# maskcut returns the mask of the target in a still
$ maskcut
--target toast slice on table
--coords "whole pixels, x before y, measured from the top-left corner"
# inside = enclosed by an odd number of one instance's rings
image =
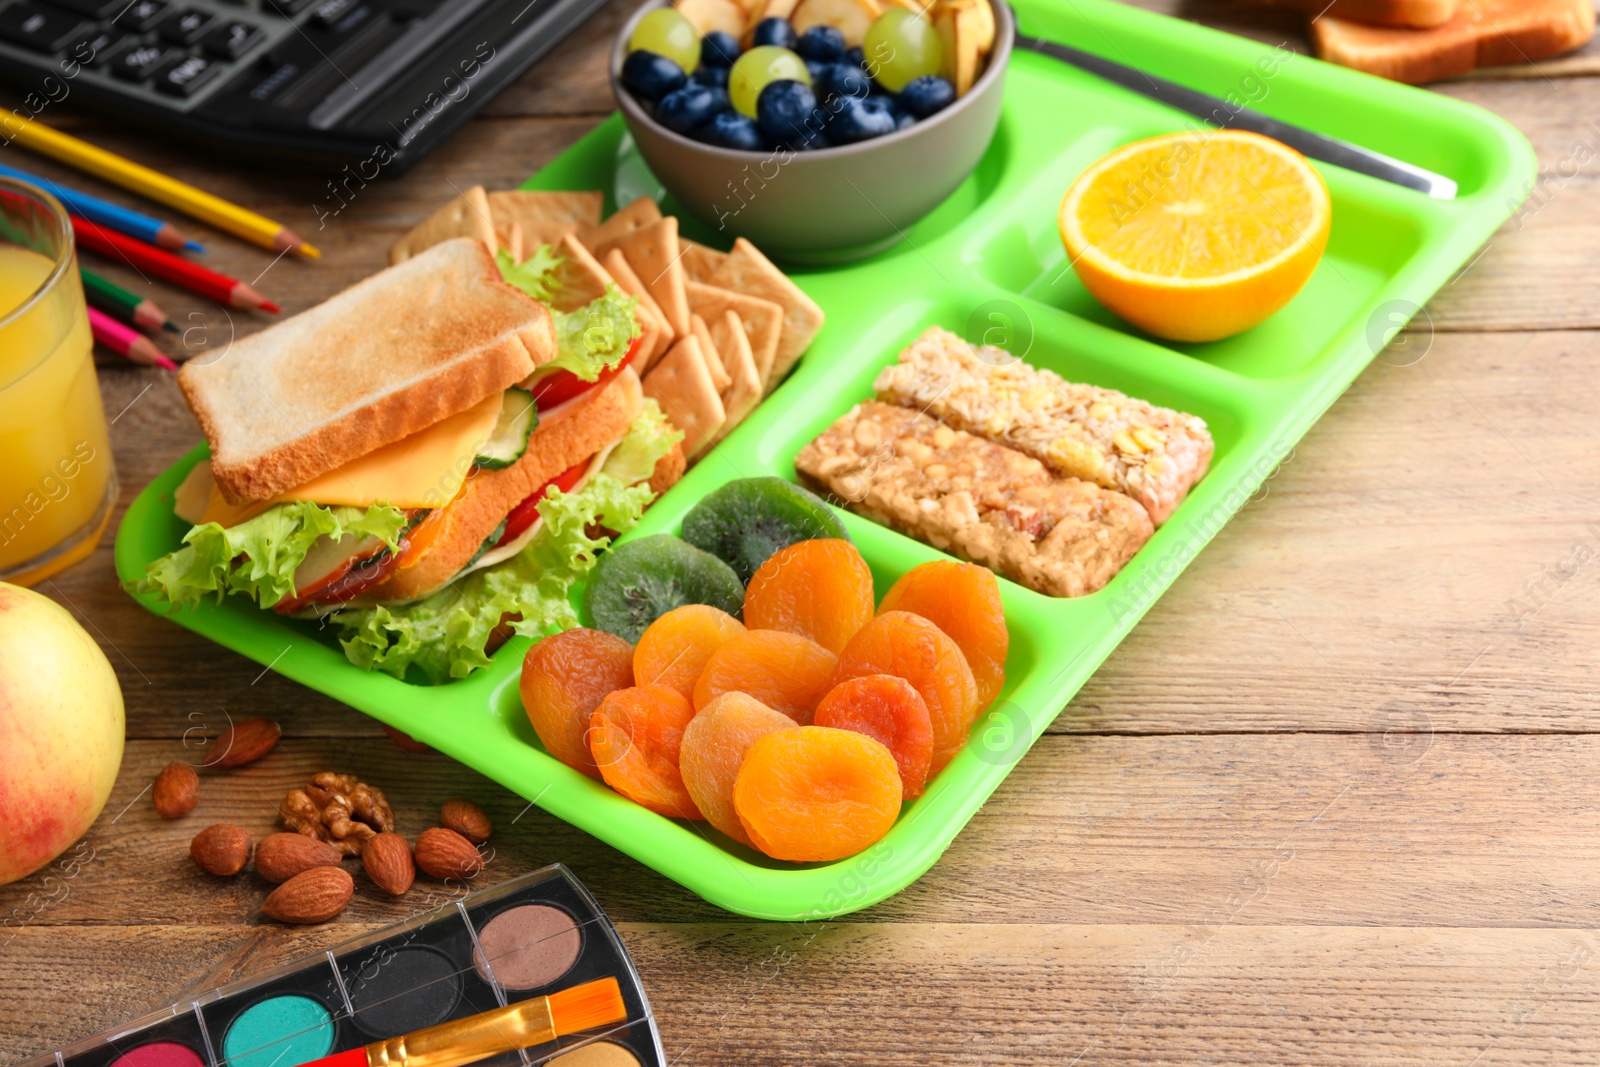
[[[224,497],[234,505],[264,500],[479,403],[519,381],[557,354],[552,318],[544,306],[502,280],[487,246],[476,238],[458,237],[436,245],[339,293],[322,304],[240,340],[216,359],[186,363],[177,380],[212,449],[211,471]]]
[[[1398,27],[1429,28],[1448,22],[1463,5],[1461,0],[1246,0],[1252,4],[1299,11],[1318,19],[1329,16],[1359,22]]]
[[[1586,43],[1594,35],[1595,13],[1592,0],[1467,0],[1450,20],[1432,29],[1399,29],[1367,25],[1341,18],[1324,17],[1312,23],[1311,34],[1318,58],[1401,82],[1420,84],[1460,75],[1476,68],[1530,62],[1569,51]]]

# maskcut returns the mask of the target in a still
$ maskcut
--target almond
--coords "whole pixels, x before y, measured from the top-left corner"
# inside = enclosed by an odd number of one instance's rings
[[[304,871],[275,888],[263,902],[262,911],[266,917],[283,923],[314,924],[328,921],[344,910],[353,895],[354,883],[349,873],[339,867],[320,866]]]
[[[415,879],[416,869],[410,845],[401,835],[391,832],[377,834],[367,842],[361,854],[362,864],[371,880],[381,889],[392,896],[401,896],[410,889]]]
[[[203,830],[192,839],[190,847],[190,854],[196,864],[209,873],[220,876],[229,876],[237,874],[249,860],[251,852],[251,839],[248,833],[240,827],[228,824],[216,824]]]
[[[431,747],[402,732],[387,724],[380,724],[386,735],[399,747],[405,751],[413,753],[425,753],[433,751]]]
[[[281,725],[265,719],[255,718],[232,724],[219,734],[207,754],[204,766],[230,768],[244,765],[264,757],[275,747],[281,735]]]
[[[444,827],[455,831],[474,844],[481,844],[488,840],[492,832],[492,824],[488,817],[479,806],[470,801],[462,799],[451,799],[443,805],[441,813],[441,822]]]
[[[339,852],[323,841],[296,833],[276,833],[265,837],[256,848],[255,865],[257,873],[270,882],[281,883],[315,867],[339,866],[342,858]]]
[[[466,879],[475,876],[483,868],[483,859],[471,842],[454,830],[437,827],[426,830],[419,836],[414,852],[416,866],[431,877],[441,880],[460,878]]]
[[[197,804],[200,783],[198,775],[193,766],[181,761],[173,761],[166,766],[155,779],[152,796],[155,809],[163,818],[172,819],[181,818],[191,813]]]

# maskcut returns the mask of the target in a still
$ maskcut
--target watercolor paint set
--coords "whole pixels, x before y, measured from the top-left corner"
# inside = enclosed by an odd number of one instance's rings
[[[341,1051],[355,1054],[372,1043],[550,995],[600,979],[614,978],[620,987],[625,1019],[531,1047],[471,1061],[494,1067],[548,1063],[568,1067],[664,1067],[665,1060],[655,1022],[637,972],[612,923],[579,881],[559,863],[458,899],[423,914],[257,976],[222,986],[20,1066],[38,1067],[295,1067]],[[412,1067],[425,1067],[413,1053]]]

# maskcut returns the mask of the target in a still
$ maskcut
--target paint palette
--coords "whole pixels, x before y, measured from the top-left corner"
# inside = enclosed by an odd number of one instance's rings
[[[609,976],[618,979],[629,1014],[621,1024],[565,1037],[549,1044],[480,1061],[489,1067],[550,1063],[562,1067],[664,1067],[665,1060],[649,1005],[635,969],[611,922],[574,875],[556,864],[478,893],[468,894],[414,918],[258,976],[209,991],[166,1009],[20,1066],[39,1067],[286,1067]]]

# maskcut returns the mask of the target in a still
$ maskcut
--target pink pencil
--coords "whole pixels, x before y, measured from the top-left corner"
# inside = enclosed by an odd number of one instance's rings
[[[93,308],[89,308],[88,312],[92,333],[95,341],[136,363],[158,366],[174,372],[177,368],[175,363],[158,349],[150,340],[129,327]]]

